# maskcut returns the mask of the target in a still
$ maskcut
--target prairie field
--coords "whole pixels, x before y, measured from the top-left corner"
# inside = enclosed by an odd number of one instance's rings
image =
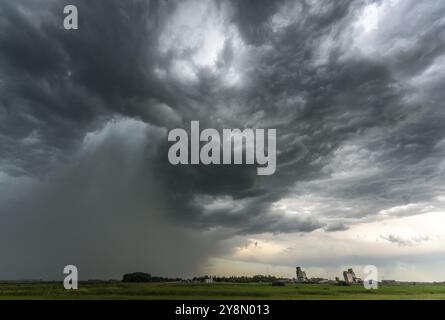
[[[0,299],[35,299],[39,300],[80,299],[84,300],[99,299],[115,300],[128,299],[154,299],[165,300],[169,299],[182,300],[248,300],[256,299],[287,300],[358,300],[371,299],[394,300],[425,299],[445,299],[445,284],[406,284],[380,285],[377,290],[365,290],[361,285],[345,286],[340,286],[332,284],[301,284],[289,283],[284,286],[273,286],[269,283],[215,283],[211,284],[174,282],[162,283],[125,283],[114,281],[108,282],[80,282],[78,290],[65,290],[61,282],[0,282]]]

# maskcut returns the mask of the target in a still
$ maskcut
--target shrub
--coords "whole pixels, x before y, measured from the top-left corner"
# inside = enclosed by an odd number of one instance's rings
[[[146,273],[140,272],[137,272],[133,273],[125,274],[123,277],[123,282],[151,282],[151,275]]]

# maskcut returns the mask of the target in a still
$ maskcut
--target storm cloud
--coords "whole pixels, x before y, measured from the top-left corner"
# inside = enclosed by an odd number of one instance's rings
[[[64,264],[78,264],[82,277],[119,277],[123,272],[143,270],[158,274],[187,276],[201,272],[209,258],[231,253],[230,239],[265,234],[277,235],[342,232],[360,223],[413,216],[443,210],[445,137],[444,94],[445,4],[440,1],[140,1],[69,1],[79,8],[79,30],[63,29],[63,1],[19,1],[0,3],[0,227],[1,249],[0,278],[59,278]],[[257,176],[255,165],[172,166],[167,160],[167,133],[174,128],[189,128],[190,120],[199,120],[204,128],[277,128],[277,170],[273,176]],[[388,234],[380,238],[404,246],[402,238]]]

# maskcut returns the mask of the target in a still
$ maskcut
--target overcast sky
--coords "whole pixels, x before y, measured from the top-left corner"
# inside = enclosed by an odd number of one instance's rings
[[[76,264],[81,278],[120,278],[124,272],[143,271],[166,276],[192,276],[204,273],[223,275],[268,273],[292,277],[297,264],[308,270],[308,276],[336,277],[347,267],[354,267],[360,276],[362,265],[377,265],[381,277],[405,280],[445,280],[445,105],[445,2],[440,0],[327,1],[117,1],[103,0],[39,1],[0,1],[0,279],[59,279],[66,264]],[[167,159],[169,129],[189,128],[191,120],[199,120],[202,128],[277,128],[277,170],[273,176],[257,176],[255,166],[172,166]],[[63,29],[63,7],[75,3],[79,13],[79,30]]]

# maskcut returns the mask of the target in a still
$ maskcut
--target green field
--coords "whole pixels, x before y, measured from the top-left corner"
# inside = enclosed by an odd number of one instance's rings
[[[361,285],[346,286],[315,284],[289,284],[279,287],[264,283],[239,284],[223,283],[206,284],[190,283],[132,283],[110,282],[80,282],[78,290],[65,290],[60,282],[37,283],[33,282],[2,282],[0,286],[0,299],[176,299],[180,300],[187,299],[277,299],[285,300],[330,299],[445,299],[445,284],[420,284],[380,285],[378,290],[365,290]]]

